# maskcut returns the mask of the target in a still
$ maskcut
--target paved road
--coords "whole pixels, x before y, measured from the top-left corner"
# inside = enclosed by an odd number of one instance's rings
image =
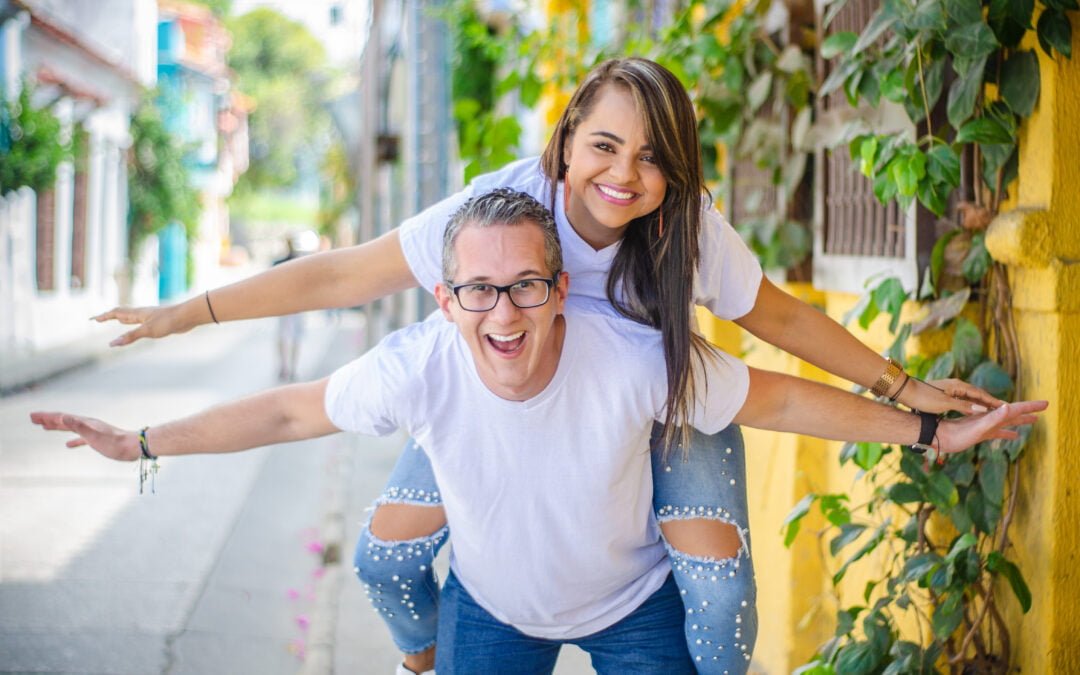
[[[366,507],[381,487],[403,439],[371,439],[346,435],[226,456],[164,460],[154,494],[137,495],[135,466],[108,461],[83,448],[65,449],[62,435],[42,432],[27,422],[31,409],[59,409],[88,413],[122,426],[136,427],[188,413],[274,384],[274,321],[268,320],[206,328],[159,342],[138,344],[101,363],[0,400],[0,672],[255,674],[294,673],[392,673],[398,656],[351,574],[351,548]],[[318,377],[354,356],[362,342],[360,322],[350,314],[337,324],[314,314],[300,368],[302,377]],[[583,653],[567,649],[556,671],[561,675],[590,672]]]

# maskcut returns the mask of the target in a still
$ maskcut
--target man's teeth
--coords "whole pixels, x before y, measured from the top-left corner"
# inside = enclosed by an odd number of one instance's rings
[[[598,189],[603,193],[614,198],[626,200],[632,198],[635,194],[632,192],[625,192],[614,189],[604,185],[598,185]]]
[[[493,340],[499,342],[510,342],[518,339],[524,335],[524,331],[520,331],[514,334],[504,336],[495,334],[489,334],[489,337]]]

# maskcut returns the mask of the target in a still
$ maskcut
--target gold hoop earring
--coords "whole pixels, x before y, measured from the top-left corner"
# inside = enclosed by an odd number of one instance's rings
[[[662,238],[664,233],[664,219],[662,207],[661,206],[659,211],[658,226],[658,238]]]

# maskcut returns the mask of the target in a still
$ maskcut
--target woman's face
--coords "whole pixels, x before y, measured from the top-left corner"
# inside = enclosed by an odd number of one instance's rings
[[[657,164],[647,138],[642,117],[631,94],[623,88],[615,85],[605,85],[598,95],[590,114],[580,121],[565,151],[564,161],[568,167],[564,181],[570,190],[567,217],[577,233],[597,250],[617,242],[631,221],[656,210],[664,199],[667,183]]]

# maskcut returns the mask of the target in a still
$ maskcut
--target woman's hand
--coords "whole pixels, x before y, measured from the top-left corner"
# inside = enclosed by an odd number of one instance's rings
[[[120,461],[134,461],[141,456],[137,432],[120,429],[97,419],[58,412],[33,412],[30,416],[32,422],[47,430],[68,431],[77,434],[78,438],[67,441],[66,446],[71,448],[87,445],[108,458]]]
[[[996,439],[1012,440],[1018,437],[1018,432],[1009,427],[1032,425],[1038,418],[1037,413],[1047,409],[1048,401],[1021,401],[1010,403],[1004,403],[993,411],[961,418],[940,421],[933,445],[940,453],[951,453],[963,451],[982,441]]]
[[[91,318],[97,322],[116,321],[125,325],[134,325],[137,327],[110,341],[110,346],[124,346],[143,338],[160,338],[189,331],[197,324],[184,320],[182,308],[184,304],[153,307],[117,307]]]
[[[941,414],[948,412],[957,412],[967,415],[983,413],[1001,406],[1006,402],[994,397],[984,390],[958,379],[945,379],[926,382],[912,378],[902,390],[902,395],[898,398],[899,402],[910,408],[930,413]]]

